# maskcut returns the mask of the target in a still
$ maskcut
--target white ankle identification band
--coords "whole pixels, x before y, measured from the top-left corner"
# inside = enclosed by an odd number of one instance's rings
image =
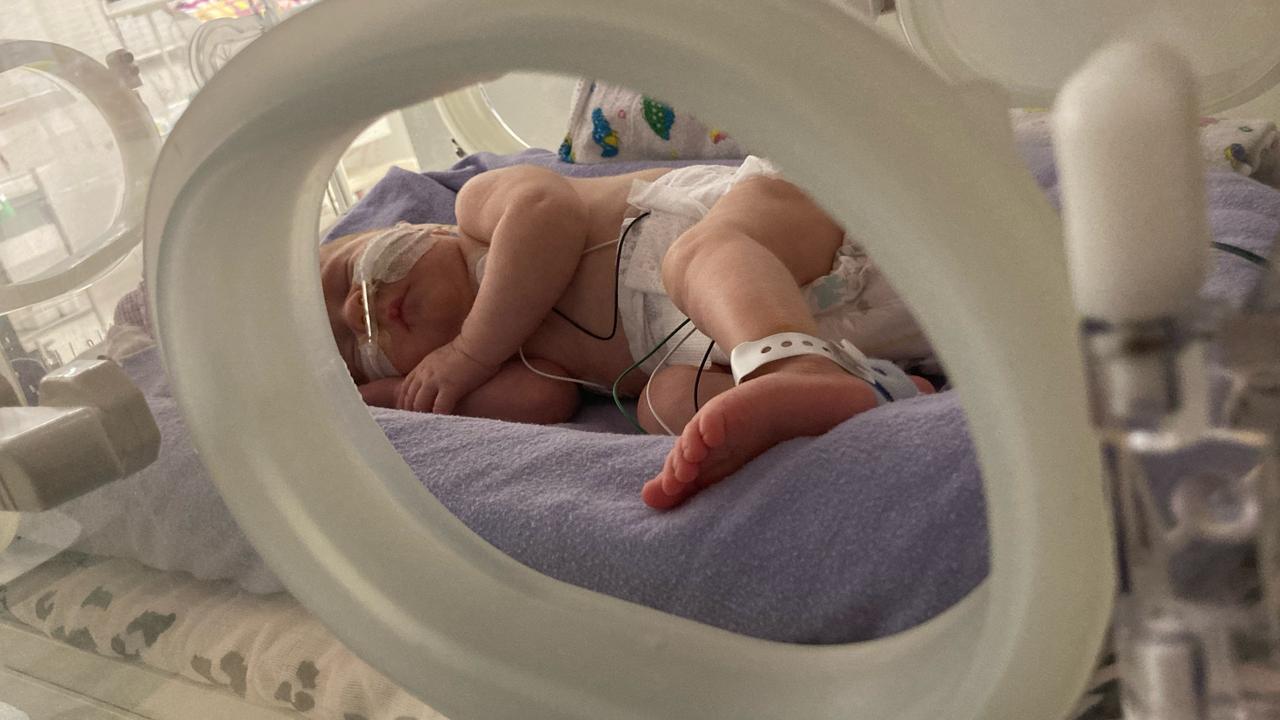
[[[916,388],[901,370],[887,361],[876,361],[868,359],[859,349],[847,340],[842,340],[836,344],[808,334],[795,332],[785,332],[768,336],[759,340],[741,343],[731,351],[730,365],[735,384],[740,384],[743,378],[770,362],[803,355],[815,355],[830,359],[850,374],[872,385],[879,395],[882,402],[892,401],[917,394],[913,391],[904,394],[896,387],[892,393],[881,381],[900,374],[912,391]],[[890,382],[893,386],[903,386],[901,382]]]

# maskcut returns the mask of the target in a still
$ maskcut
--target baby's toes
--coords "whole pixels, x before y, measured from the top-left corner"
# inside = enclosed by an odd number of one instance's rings
[[[703,462],[709,454],[709,449],[699,432],[690,432],[688,427],[681,437],[680,447],[682,459],[689,463],[697,464]]]
[[[681,447],[683,440],[679,439],[668,455],[663,475],[663,490],[671,495],[677,495],[684,491],[687,484],[697,477],[697,466],[687,462],[683,458]]]
[[[664,474],[647,482],[642,489],[642,500],[649,506],[655,509],[663,510],[673,508],[680,504],[691,494],[691,490],[686,489],[670,495],[664,488],[664,479],[668,475]],[[690,488],[693,486],[681,486],[685,488]]]
[[[674,475],[678,482],[684,484],[692,483],[697,479],[700,466],[700,463],[686,461],[683,455],[675,459],[673,463]]]
[[[662,476],[647,481],[642,489],[642,499],[646,505],[656,509],[667,509],[673,507],[677,504],[678,500],[664,491],[662,485]]]
[[[679,455],[679,438],[677,438],[676,444],[668,453],[664,461],[664,465],[661,471],[655,480],[664,493],[672,496],[677,495],[682,487],[682,484],[676,479],[674,463]]]
[[[683,435],[685,437],[696,436],[700,444],[708,450],[716,448],[724,444],[727,434],[725,414],[722,403],[715,407],[705,408],[691,420]]]

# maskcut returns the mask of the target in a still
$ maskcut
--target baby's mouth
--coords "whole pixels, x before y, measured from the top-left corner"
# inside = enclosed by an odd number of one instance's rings
[[[388,305],[387,312],[387,320],[395,322],[406,328],[408,327],[403,316],[402,310],[404,302],[404,296],[402,295],[395,299]]]

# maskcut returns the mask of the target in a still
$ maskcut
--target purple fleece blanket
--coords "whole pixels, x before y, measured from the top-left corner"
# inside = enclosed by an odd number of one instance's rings
[[[784,442],[673,513],[657,514],[640,503],[639,488],[659,467],[672,439],[628,434],[615,411],[602,404],[589,405],[574,425],[543,427],[375,409],[371,413],[429,490],[479,535],[524,564],[564,581],[738,632],[784,642],[837,643],[880,637],[916,625],[946,609],[975,588],[988,573],[988,549],[982,490],[962,411],[951,392],[892,404],[853,418],[824,436]],[[125,367],[145,389],[165,435],[160,462],[139,475],[75,502],[68,509],[90,529],[81,550],[132,557],[157,568],[186,570],[200,577],[234,578],[248,589],[264,593],[280,587],[238,531],[195,457],[153,350],[131,358]],[[332,232],[333,236],[399,221],[451,221],[453,195],[465,180],[484,170],[527,161],[578,176],[625,172],[638,165],[563,165],[549,152],[530,151],[514,157],[472,156],[448,172],[419,174],[393,169]],[[1222,174],[1209,178],[1216,240],[1267,257],[1280,230],[1280,194],[1244,177]],[[1219,251],[1206,294],[1239,304],[1257,284],[1258,268],[1236,255]],[[1023,143],[1030,170],[1053,196],[1057,184],[1047,146]]]

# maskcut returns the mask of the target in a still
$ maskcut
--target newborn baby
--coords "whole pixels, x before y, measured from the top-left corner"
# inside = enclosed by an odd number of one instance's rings
[[[855,414],[932,388],[888,361],[925,358],[931,351],[914,319],[855,242],[800,190],[784,180],[763,160],[749,157],[740,168],[713,166],[650,170],[611,178],[573,179],[530,165],[482,173],[464,185],[456,200],[457,226],[404,224],[340,238],[320,248],[322,287],[335,340],[366,402],[389,407],[540,423],[565,422],[577,410],[578,386],[638,398],[639,423],[648,432],[680,433],[660,472],[643,486],[642,497],[653,508],[671,508],[781,441],[825,432]]]

